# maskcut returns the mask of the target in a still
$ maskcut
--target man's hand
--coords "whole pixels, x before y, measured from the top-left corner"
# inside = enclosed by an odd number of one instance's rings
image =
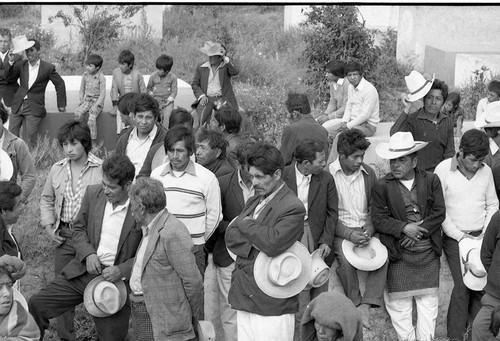
[[[117,266],[106,267],[102,272],[102,275],[106,280],[111,282],[115,282],[119,280],[123,277],[123,275],[120,270]]]
[[[354,229],[356,230],[353,230],[349,238],[349,240],[358,246],[365,246],[369,244],[370,239],[367,235],[367,232],[359,229]]]
[[[112,111],[111,109],[110,115],[115,116],[117,115],[117,106],[113,106]]]
[[[46,227],[45,225],[45,230],[48,236],[55,245],[57,247],[61,246],[61,245],[67,240],[59,235],[60,230],[57,230],[53,228],[53,225],[47,225]]]
[[[330,254],[331,250],[331,249],[328,245],[323,243],[323,244],[320,245],[318,249],[319,250],[319,254],[324,260]]]
[[[58,107],[59,112],[65,112],[66,111],[66,107]]]
[[[321,115],[316,119],[318,123],[322,124],[329,120],[328,115],[324,114],[322,115]]]
[[[92,115],[97,115],[98,111],[98,107],[96,106],[92,106],[89,110],[89,116]]]
[[[227,56],[226,55],[223,59],[225,64],[228,64],[230,62],[230,58]]]
[[[407,236],[412,239],[412,240],[417,241],[424,235],[422,234],[428,233],[428,230],[420,226],[419,225],[424,221],[419,221],[421,222],[414,223],[410,223],[408,224],[404,227],[402,232]]]
[[[405,248],[407,248],[413,246],[416,242],[407,236],[405,236],[401,241],[401,245]]]
[[[205,96],[201,98],[199,102],[200,105],[202,106],[206,106],[208,103],[208,97]]]
[[[86,257],[86,262],[87,272],[93,275],[97,275],[101,274],[101,264],[97,255],[98,254],[90,254],[90,255]]]
[[[400,97],[400,99],[403,105],[403,112],[407,114],[409,113],[411,105],[411,102],[408,101],[408,94],[404,93],[402,93]]]

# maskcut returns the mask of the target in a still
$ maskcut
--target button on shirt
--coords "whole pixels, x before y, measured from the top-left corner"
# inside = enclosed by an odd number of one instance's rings
[[[106,203],[103,219],[99,245],[96,253],[102,265],[107,266],[113,266],[114,264],[117,252],[119,240],[129,205],[129,199],[123,205],[117,205],[113,210],[113,205],[109,202]]]
[[[216,96],[222,96],[222,88],[220,83],[219,74],[219,70],[224,64],[223,62],[219,65],[214,73],[212,68],[209,62],[207,62],[200,66],[202,67],[206,67],[209,69],[209,73],[207,89],[207,96],[213,97]]]
[[[299,199],[303,204],[306,210],[306,214],[304,218],[304,220],[308,220],[308,197],[309,187],[311,179],[311,174],[307,176],[303,175],[298,169],[296,163],[295,166],[296,181],[297,189],[297,196]]]
[[[126,150],[126,154],[134,165],[137,173],[139,172],[142,167],[148,152],[152,145],[157,132],[157,128],[156,123],[153,128],[146,138],[142,139],[139,138],[137,132],[137,128],[134,128],[129,137],[127,146]]]
[[[356,88],[350,83],[348,90],[348,99],[344,115],[342,121],[347,123],[347,128],[350,129],[363,123],[367,122],[376,127],[380,120],[379,115],[379,100],[378,93],[374,86],[363,78],[362,79]]]

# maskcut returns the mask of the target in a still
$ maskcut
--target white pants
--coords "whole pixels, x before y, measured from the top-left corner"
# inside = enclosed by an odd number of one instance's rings
[[[236,310],[232,309],[228,301],[228,293],[230,288],[231,282],[231,276],[235,266],[234,261],[232,264],[226,267],[219,267],[214,265],[216,271],[216,275],[218,286],[219,304],[219,308],[224,335],[226,341],[237,341],[237,325]]]
[[[237,313],[238,335],[238,341],[261,341],[265,340],[280,341],[292,341],[294,333],[294,314],[289,314],[277,316],[263,316],[238,310]]]
[[[395,299],[391,300],[385,289],[384,296],[385,306],[391,318],[392,323],[396,331],[399,341],[430,341],[434,339],[435,328],[438,311],[438,295],[427,295],[415,296],[411,298]],[[413,298],[415,298],[417,310],[417,326],[413,328],[412,320]]]
[[[337,119],[332,119],[325,122],[321,125],[329,132],[327,133],[332,134],[333,131],[338,129],[339,128],[341,123],[342,123],[342,119],[340,118],[335,118]]]

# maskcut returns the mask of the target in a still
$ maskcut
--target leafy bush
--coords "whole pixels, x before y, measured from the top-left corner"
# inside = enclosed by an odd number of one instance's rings
[[[487,88],[489,81],[485,81],[484,79],[480,79],[476,80],[471,78],[470,82],[459,89],[459,91],[461,98],[460,105],[464,110],[464,120],[475,120],[476,115],[477,105],[480,99],[486,97],[487,93]]]

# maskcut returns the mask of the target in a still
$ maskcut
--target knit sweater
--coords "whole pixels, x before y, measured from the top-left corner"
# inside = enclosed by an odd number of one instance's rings
[[[191,235],[194,245],[203,245],[213,233],[222,218],[221,195],[218,180],[212,172],[200,165],[190,160],[188,165],[184,171],[180,176],[176,176],[173,172],[170,163],[165,164],[154,169],[151,174],[151,178],[154,178],[162,182],[165,192],[167,200],[167,209],[186,226]]]

